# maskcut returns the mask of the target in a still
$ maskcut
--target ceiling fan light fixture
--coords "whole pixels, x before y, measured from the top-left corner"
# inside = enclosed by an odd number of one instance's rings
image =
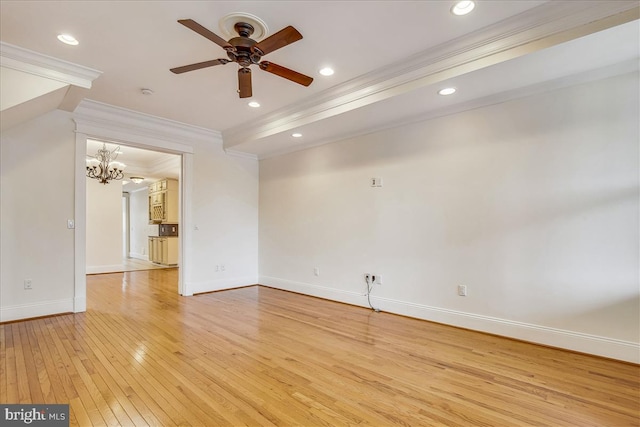
[[[59,41],[60,41],[68,45],[72,45],[74,46],[79,44],[79,41],[72,36],[68,34],[59,34],[57,37]]]
[[[252,101],[248,103],[249,107],[255,108],[259,108],[260,107],[260,103],[259,103],[255,101]]]
[[[451,12],[455,15],[460,16],[465,15],[471,12],[475,7],[475,2],[470,0],[466,0],[462,1],[457,1],[451,9]]]
[[[321,69],[320,68],[319,72],[321,75],[326,76],[330,76],[334,74],[334,70],[332,68],[328,67],[325,67]]]
[[[444,88],[438,91],[438,94],[444,96],[452,95],[452,94],[456,92],[456,88],[452,87],[447,87],[449,88]]]

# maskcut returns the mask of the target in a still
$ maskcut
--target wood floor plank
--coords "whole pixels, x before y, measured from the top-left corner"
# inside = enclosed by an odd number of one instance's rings
[[[4,327],[0,327],[0,402],[8,402],[7,380],[8,380],[7,353],[7,340],[6,331]]]
[[[0,402],[70,403],[70,425],[249,426],[327,425],[418,426],[640,426],[640,366],[502,338],[262,287],[251,287],[187,297],[177,295],[177,268],[87,276],[88,312],[0,325]]]
[[[25,325],[24,323],[17,323],[13,325],[14,335],[14,348],[18,393],[18,403],[28,403],[34,401],[31,397],[30,385],[27,365],[25,358],[25,350],[26,345],[23,345],[23,340],[27,339]]]
[[[70,426],[88,426],[95,425],[92,420],[89,416],[80,398],[76,397],[69,401],[70,408],[70,412],[75,416],[76,422],[70,422]]]
[[[187,423],[179,414],[179,410],[172,406],[168,400],[164,398],[157,388],[147,380],[148,375],[135,375],[136,373],[133,367],[123,366],[117,358],[118,353],[115,346],[112,347],[116,352],[104,354],[108,350],[100,338],[86,343],[91,346],[93,354],[96,360],[95,364],[101,364],[106,367],[111,366],[116,375],[112,375],[113,379],[119,383],[127,386],[127,395],[131,394],[130,389],[142,399],[143,405],[150,408],[151,414],[144,417],[150,425],[161,425],[165,426],[174,425],[186,425]],[[116,357],[115,361],[110,361],[108,355]],[[143,407],[141,411],[146,412]],[[135,403],[136,399],[131,399]],[[136,405],[139,410],[140,406]]]
[[[158,425],[169,424],[160,422],[147,407],[138,397],[131,387],[131,385],[126,386],[127,381],[123,380],[119,373],[112,364],[103,359],[98,359],[95,355],[99,350],[92,349],[82,342],[78,342],[77,350],[80,354],[85,356],[82,363],[86,370],[91,376],[99,387],[103,394],[109,394],[114,395],[118,402],[125,410],[133,425]],[[158,406],[157,411],[162,413],[162,411]]]
[[[186,398],[184,391],[181,387],[182,383],[169,373],[152,358],[143,357],[144,352],[140,348],[141,341],[134,339],[137,343],[136,347],[126,346],[125,353],[126,358],[132,360],[132,362],[127,363],[126,359],[121,362],[125,364],[131,364],[137,372],[137,374],[144,373],[151,384],[154,390],[161,390],[165,398],[176,405],[175,411],[187,420],[188,424],[197,425],[205,425],[208,420],[210,424],[213,424],[208,415],[190,399]],[[127,338],[127,334],[132,332],[120,329],[118,335],[111,335],[108,324],[105,324],[103,330],[110,341],[115,342]],[[131,363],[135,360],[138,363]]]
[[[42,358],[49,382],[50,388],[50,392],[45,394],[44,398],[46,403],[64,403],[70,401],[59,373],[63,372],[66,376],[66,371],[58,369],[54,357],[55,350],[51,348],[53,345],[48,334],[48,328],[45,319],[37,319],[31,323],[34,327],[34,333]]]
[[[59,371],[63,371],[64,375],[61,376],[67,395],[71,397],[79,397],[91,420],[93,425],[117,425],[117,421],[105,404],[103,399],[96,393],[87,388],[66,351],[61,337],[63,325],[60,321],[60,318],[52,318],[48,324],[52,346],[52,350],[56,355]]]
[[[34,401],[45,402],[55,402],[55,396],[51,388],[51,382],[45,365],[44,356],[38,342],[35,331],[38,326],[36,322],[27,324],[27,332],[30,352],[33,356],[34,367],[38,375],[32,377],[38,381],[32,386],[38,390],[39,396],[34,397],[32,391],[32,397]]]

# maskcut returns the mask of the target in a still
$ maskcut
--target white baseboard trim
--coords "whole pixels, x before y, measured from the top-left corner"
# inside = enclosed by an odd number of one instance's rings
[[[86,298],[87,297],[84,296],[80,297],[75,297],[74,299],[74,303],[73,312],[77,313],[80,312],[85,312],[87,304],[86,303]]]
[[[141,254],[137,253],[130,252],[129,254],[129,258],[132,258],[141,260],[145,261],[149,261],[149,259],[148,255]]]
[[[124,270],[124,264],[118,264],[114,265],[109,265],[87,266],[86,269],[86,274],[100,274],[105,273],[120,272]]]
[[[258,278],[255,276],[244,276],[246,277],[226,278],[213,280],[200,282],[191,282],[187,283],[188,294],[194,294],[210,292],[254,285],[258,283]]]
[[[37,303],[33,303],[10,306],[0,307],[0,322],[6,322],[39,317],[65,313],[70,313],[74,311],[74,303],[73,299],[62,299]]]
[[[632,342],[515,321],[435,307],[371,295],[372,304],[383,311],[468,329],[579,352],[640,364],[640,344]],[[266,276],[259,276],[259,284],[275,288],[359,306],[368,307],[366,296],[358,293]]]

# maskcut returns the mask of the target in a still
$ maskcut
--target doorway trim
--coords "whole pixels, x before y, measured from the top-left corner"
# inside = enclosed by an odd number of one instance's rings
[[[132,111],[89,100],[83,100],[75,110],[73,119],[76,125],[75,152],[75,210],[74,269],[75,273],[74,296],[74,312],[86,311],[86,189],[85,166],[87,139],[94,139],[121,144],[133,147],[182,155],[182,162],[180,184],[180,212],[181,232],[179,238],[179,294],[190,297],[193,293],[188,279],[191,275],[192,208],[193,166],[194,143],[222,143],[222,138],[219,132],[180,123]]]

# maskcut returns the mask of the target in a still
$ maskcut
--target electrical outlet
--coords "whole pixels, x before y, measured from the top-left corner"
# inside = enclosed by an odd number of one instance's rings
[[[32,280],[30,279],[25,279],[24,282],[24,289],[27,290],[31,290],[32,288]]]
[[[214,271],[217,272],[221,271],[220,270],[220,266],[219,265],[215,265]]]
[[[220,271],[224,271],[223,272],[225,271],[225,266],[226,265],[222,264],[220,266]]]
[[[458,295],[461,296],[467,296],[467,286],[465,285],[458,285]]]
[[[315,267],[317,268],[314,268],[314,274],[315,276],[319,276],[319,268]]]
[[[378,275],[369,273],[365,273],[364,275],[365,279],[366,282],[372,285],[382,285],[382,282],[381,275]]]
[[[70,229],[75,229],[75,221],[72,219],[68,219],[67,222],[67,228]]]

